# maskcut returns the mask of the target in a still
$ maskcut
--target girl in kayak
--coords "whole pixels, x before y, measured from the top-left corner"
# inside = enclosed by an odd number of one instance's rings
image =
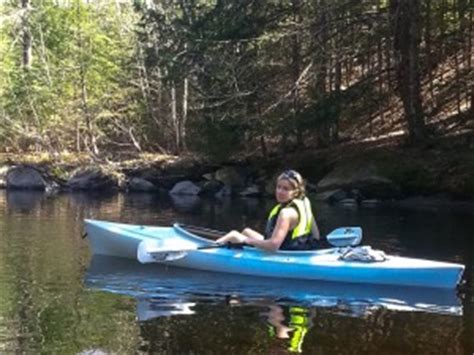
[[[220,244],[231,243],[241,243],[253,246],[270,251],[283,250],[307,250],[315,248],[316,241],[320,239],[320,234],[312,212],[311,205],[308,199],[305,195],[305,182],[299,173],[293,170],[287,170],[278,176],[276,185],[275,196],[278,204],[271,210],[267,222],[266,230],[264,235],[250,228],[246,228],[241,232],[234,230],[215,241]]]

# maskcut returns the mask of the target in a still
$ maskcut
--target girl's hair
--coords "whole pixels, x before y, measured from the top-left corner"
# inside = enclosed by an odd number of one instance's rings
[[[289,181],[292,185],[297,191],[297,195],[296,196],[297,198],[301,198],[305,197],[305,182],[301,175],[297,171],[293,170],[286,170],[278,176],[277,180],[284,180],[282,179]]]

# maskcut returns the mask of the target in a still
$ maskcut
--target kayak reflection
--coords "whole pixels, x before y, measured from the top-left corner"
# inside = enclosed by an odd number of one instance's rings
[[[234,302],[228,300],[238,300],[238,304],[261,304],[265,302],[273,304],[307,307],[332,307],[335,312],[354,317],[362,317],[381,307],[397,311],[417,311],[456,315],[462,315],[462,306],[454,290],[410,287],[401,287],[298,280],[275,279],[192,270],[157,264],[143,265],[128,259],[97,255],[93,255],[85,277],[85,285],[92,289],[131,296],[137,300],[137,314],[140,321],[145,321],[157,317],[181,314],[193,314],[195,306],[199,303],[217,303],[226,302],[231,306]]]

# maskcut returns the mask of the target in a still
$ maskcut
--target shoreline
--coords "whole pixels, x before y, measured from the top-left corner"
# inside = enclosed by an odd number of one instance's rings
[[[307,182],[308,192],[317,195],[316,199],[338,204],[356,205],[366,208],[381,205],[398,205],[406,207],[421,206],[425,208],[452,208],[472,211],[474,203],[474,147],[452,143],[428,147],[409,147],[396,145],[380,147],[367,145],[356,147],[343,145],[324,150],[305,150],[277,156],[263,157],[257,155],[237,158],[231,161],[217,162],[205,157],[193,155],[176,156],[146,153],[134,156],[117,156],[115,160],[107,159],[97,160],[83,154],[68,154],[60,156],[49,156],[0,154],[0,188],[27,190],[43,190],[49,193],[61,193],[71,191],[112,191],[150,193],[161,192],[187,195],[251,197],[271,196],[273,192],[273,180],[283,170],[294,169],[302,173]]]

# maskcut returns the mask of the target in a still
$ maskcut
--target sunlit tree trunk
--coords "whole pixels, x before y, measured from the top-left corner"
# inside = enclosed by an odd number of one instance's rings
[[[81,64],[80,73],[81,99],[82,105],[82,109],[84,114],[86,126],[86,138],[87,136],[85,147],[94,155],[98,155],[99,151],[96,142],[95,136],[93,130],[92,119],[92,115],[89,108],[88,98],[87,91],[87,84],[85,76],[85,72],[83,64]]]
[[[177,111],[177,103],[176,90],[176,86],[174,82],[173,81],[171,88],[171,116],[172,126],[174,131],[175,143],[174,141],[175,145],[176,152],[179,152],[180,142],[179,125]]]
[[[22,47],[23,45],[22,52],[22,63],[23,67],[27,70],[31,68],[32,58],[32,38],[30,26],[30,13],[31,9],[30,4],[30,0],[21,0],[22,12],[23,12],[22,21],[23,40]]]
[[[187,149],[186,144],[186,128],[188,116],[188,111],[189,89],[189,82],[187,78],[184,78],[183,85],[183,90],[182,111],[182,118],[180,127],[181,143],[181,148],[185,150]]]

